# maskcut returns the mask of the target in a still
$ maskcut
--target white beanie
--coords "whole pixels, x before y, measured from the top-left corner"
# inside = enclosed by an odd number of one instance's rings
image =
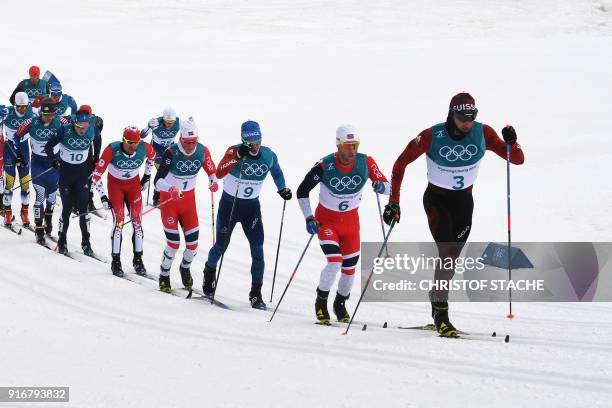
[[[29,100],[28,95],[24,92],[17,92],[15,96],[15,105],[27,105],[29,104]]]
[[[195,122],[193,118],[189,117],[186,121],[180,121],[180,138],[185,139],[198,139],[198,130]]]
[[[163,111],[163,119],[165,120],[172,121],[176,120],[176,111],[171,107],[166,107]]]
[[[359,142],[359,136],[355,127],[349,124],[344,124],[346,125],[341,125],[337,128],[336,133],[336,145],[346,142]]]

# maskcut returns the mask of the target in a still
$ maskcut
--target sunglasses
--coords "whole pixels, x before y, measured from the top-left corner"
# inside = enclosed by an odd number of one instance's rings
[[[44,116],[51,116],[55,115],[55,114],[54,110],[53,112],[42,112],[41,114]]]
[[[140,141],[137,141],[129,140],[125,138],[123,138],[123,142],[129,145],[135,146],[139,145]]]
[[[190,146],[193,145],[197,144],[197,140],[181,140],[181,142],[182,144]]]
[[[345,146],[355,146],[355,148],[359,148],[358,147],[360,143],[359,141],[341,141],[340,144],[340,146],[344,147]]]
[[[82,129],[86,129],[90,126],[89,123],[86,123],[86,125],[80,125],[76,122],[75,121],[74,126],[77,128]]]
[[[25,109],[23,110],[27,109],[28,105],[16,105],[16,109]]]
[[[469,122],[473,122],[474,121],[476,117],[477,111],[476,112],[468,114],[466,114],[458,112],[454,112],[454,117],[459,121],[463,123]]]

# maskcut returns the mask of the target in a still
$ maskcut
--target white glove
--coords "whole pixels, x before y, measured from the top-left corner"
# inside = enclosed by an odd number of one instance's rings
[[[153,129],[157,128],[159,124],[157,118],[153,118],[149,120],[148,127],[152,129]]]

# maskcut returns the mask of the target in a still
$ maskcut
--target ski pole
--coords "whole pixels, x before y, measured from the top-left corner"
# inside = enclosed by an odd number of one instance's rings
[[[506,152],[507,194],[507,212],[508,246],[508,265],[509,281],[513,280],[512,279],[511,252],[511,220],[510,181],[510,144],[506,143]],[[513,319],[514,316],[512,312],[512,290],[509,286],[509,312],[506,318]]]
[[[365,294],[374,272],[374,268],[373,267],[367,279],[363,290],[358,301],[354,311],[349,322],[345,332],[342,333],[342,335],[347,335],[352,323],[355,316]],[[383,243],[378,253],[377,258],[379,258],[383,251],[386,246],[388,239],[395,225],[395,218],[391,224]]]
[[[384,222],[383,217],[380,200],[380,194],[376,193],[379,215],[381,227],[383,239],[384,239],[386,233],[385,232]],[[389,257],[388,247],[386,246],[385,245],[386,256]]]
[[[315,234],[311,234],[309,239],[290,277],[278,303],[275,308],[269,322],[271,322],[275,315],[292,281],[307,250]]]
[[[145,215],[158,208],[159,208],[169,202],[172,201],[172,198],[169,198],[161,202],[156,206],[154,206],[148,209],[141,213],[141,218]],[[133,222],[133,219],[131,219],[129,220],[123,224],[124,226],[129,224]]]
[[[213,293],[210,300],[210,303],[213,304],[222,267],[224,258],[224,254],[227,248],[226,246],[228,243],[229,235],[231,232],[231,224],[235,207],[236,202],[239,190],[240,183],[242,178],[242,172],[245,161],[243,160],[241,165],[240,170],[238,181],[236,185],[236,189],[231,209],[229,218],[228,227],[222,248],[222,254],[220,260],[219,265],[215,279],[215,283]]]
[[[18,189],[23,187],[23,186],[28,184],[28,183],[33,181],[42,176],[55,168],[51,167],[50,168],[44,171],[36,176],[32,178],[30,178],[28,177],[26,181],[23,182],[19,185],[11,189],[10,192],[12,192]]]
[[[273,300],[273,296],[275,280],[277,269],[279,254],[281,240],[283,228],[284,219],[286,204],[287,201],[284,201],[281,219],[280,229],[278,242],[277,247],[275,262],[273,278],[272,286],[271,291],[270,302],[271,304]]]
[[[214,246],[216,242],[215,235],[215,216],[214,197],[214,193],[215,192],[211,191],[211,207],[212,233],[212,240],[213,246]]]
[[[151,183],[149,182],[147,186],[147,197],[146,202],[147,206],[149,204],[150,188]]]

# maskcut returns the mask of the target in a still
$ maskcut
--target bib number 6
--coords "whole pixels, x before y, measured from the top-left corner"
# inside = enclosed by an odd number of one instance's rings
[[[345,211],[347,210],[349,206],[348,201],[343,201],[339,203],[338,208],[341,211]]]

